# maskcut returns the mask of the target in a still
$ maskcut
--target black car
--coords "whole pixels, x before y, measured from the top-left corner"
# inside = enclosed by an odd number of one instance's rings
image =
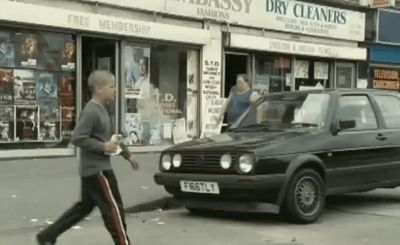
[[[399,93],[373,90],[355,90],[342,90],[306,91],[271,94],[261,99],[249,108],[226,133],[181,144],[164,151],[160,158],[160,172],[155,175],[156,184],[165,186],[166,190],[182,201],[188,210],[194,212],[208,209],[234,211],[257,211],[280,212],[286,214],[291,221],[302,223],[311,223],[319,218],[324,208],[326,196],[351,192],[367,191],[377,188],[393,188],[400,185],[400,100]]]

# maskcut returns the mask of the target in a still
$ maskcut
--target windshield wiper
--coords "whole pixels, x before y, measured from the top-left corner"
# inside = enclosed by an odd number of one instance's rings
[[[231,129],[229,131],[233,132],[246,131],[253,131],[269,129],[270,127],[270,122],[264,121],[264,122],[257,124],[252,124],[244,126]]]

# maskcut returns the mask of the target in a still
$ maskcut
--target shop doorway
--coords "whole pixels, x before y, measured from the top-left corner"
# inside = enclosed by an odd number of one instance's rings
[[[356,68],[354,63],[336,63],[336,88],[354,88],[355,86]]]
[[[236,83],[236,76],[239,74],[249,74],[249,55],[245,54],[241,54],[227,53],[225,57],[225,75],[224,79],[225,79],[224,93],[225,97],[228,97],[231,89]]]
[[[88,85],[88,78],[91,72],[95,70],[106,70],[116,75],[116,41],[105,39],[89,37],[82,37],[82,109],[91,98],[91,94]]]

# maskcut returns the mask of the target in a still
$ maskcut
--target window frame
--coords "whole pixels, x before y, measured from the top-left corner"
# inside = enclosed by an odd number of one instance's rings
[[[339,122],[338,114],[339,108],[339,103],[341,98],[346,97],[365,97],[368,101],[376,120],[376,128],[371,128],[363,129],[357,128],[347,129],[341,130],[341,133],[354,132],[373,131],[379,130],[381,127],[381,121],[380,114],[377,112],[376,107],[376,102],[372,100],[370,95],[368,94],[342,94],[337,97],[336,108],[334,112],[333,119],[333,123],[338,124]]]
[[[376,104],[376,106],[378,110],[381,117],[382,122],[385,127],[385,128],[390,129],[396,130],[400,130],[400,123],[399,126],[397,127],[390,127],[387,122],[384,114],[378,101],[377,97],[382,96],[391,97],[395,98],[400,101],[400,96],[399,96],[395,94],[391,94],[375,93],[377,94],[373,94],[373,98]]]

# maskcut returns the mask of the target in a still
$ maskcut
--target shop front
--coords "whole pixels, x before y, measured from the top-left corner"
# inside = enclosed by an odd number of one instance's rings
[[[366,49],[355,47],[334,46],[317,43],[310,43],[269,38],[265,37],[253,36],[231,33],[229,44],[226,48],[226,53],[231,55],[231,50],[246,52],[248,58],[246,66],[250,68],[240,71],[240,73],[246,73],[251,77],[253,88],[261,92],[266,93],[314,89],[333,88],[353,88],[357,86],[358,76],[358,67],[362,61],[367,60],[367,54]],[[237,71],[226,69],[226,83],[232,85],[232,81],[227,78]]]
[[[251,79],[253,89],[258,90],[263,93],[329,88],[354,88],[360,85],[359,68],[367,59],[367,48],[360,48],[360,43],[364,42],[365,36],[365,14],[357,11],[297,1],[281,0],[270,0],[261,2],[253,2],[251,8],[253,17],[243,18],[239,25],[230,25],[224,32],[225,82],[225,96],[235,83],[236,74],[247,74]],[[253,19],[263,20],[263,29],[259,30],[253,23]]]
[[[115,132],[124,131],[128,136],[125,143],[129,145],[133,151],[155,151],[191,138],[199,137],[200,131],[199,89],[201,53],[203,48],[210,44],[210,31],[204,29],[201,24],[194,22],[186,26],[182,24],[167,24],[158,22],[119,17],[117,9],[114,15],[107,15],[52,7],[43,5],[12,2],[3,2],[0,11],[0,158],[55,156],[74,156],[77,150],[69,144],[70,138],[79,113],[91,97],[87,84],[87,78],[92,71],[98,69],[110,71],[115,75],[118,89],[117,102],[115,106],[116,126]],[[74,7],[92,8],[81,3],[75,3]],[[45,18],[31,13],[47,13]],[[123,14],[128,15],[130,10],[120,10]]]
[[[373,44],[369,45],[369,87],[377,89],[400,91],[400,34],[396,32],[397,24],[400,20],[400,11],[396,10],[380,9],[375,12],[375,17],[370,17],[376,20],[375,27],[370,30],[376,33],[376,37]]]

